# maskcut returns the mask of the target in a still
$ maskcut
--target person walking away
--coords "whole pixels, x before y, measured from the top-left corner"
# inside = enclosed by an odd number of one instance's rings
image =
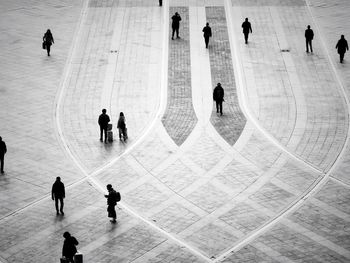
[[[305,31],[306,47],[306,52],[309,53],[309,48],[310,46],[310,51],[313,52],[312,46],[312,42],[314,35],[313,31],[310,27],[310,25],[308,25],[306,30]]]
[[[63,200],[65,197],[65,187],[63,183],[61,182],[61,178],[57,176],[56,180],[53,185],[52,188],[51,195],[52,193],[52,200],[56,201],[55,202],[56,214],[59,215],[59,210],[63,216],[64,214],[63,209],[64,205],[64,201]],[[58,207],[58,202],[60,202],[60,210]]]
[[[212,33],[211,29],[208,22],[207,24],[206,22],[206,26],[203,28],[202,32],[205,34],[203,34],[205,41],[206,48],[208,48],[209,40],[210,37],[212,37]]]
[[[1,135],[0,137],[0,155],[1,169],[1,173],[4,174],[4,157],[7,151],[6,143],[3,141]]]
[[[106,109],[102,109],[102,114],[99,116],[98,123],[100,127],[100,141],[103,142],[103,132],[105,136],[105,143],[107,143],[107,133],[108,123],[110,122],[110,118],[109,117],[106,113]]]
[[[49,28],[45,34],[44,34],[43,38],[44,44],[46,48],[47,52],[47,55],[50,56],[50,50],[51,46],[54,42],[54,39],[50,30]]]
[[[172,41],[174,38],[175,31],[176,33],[176,38],[179,38],[179,29],[181,18],[177,11],[172,17]]]
[[[77,248],[76,247],[79,243],[75,237],[71,236],[72,235],[68,232],[65,232],[63,235],[64,239],[65,238],[63,246],[62,253],[63,258],[64,258],[70,262],[74,263],[74,256],[77,252]]]
[[[249,33],[252,33],[251,23],[248,20],[248,18],[245,18],[245,20],[242,24],[243,32],[245,40],[245,44],[248,44],[248,37]]]
[[[346,39],[345,39],[344,35],[341,35],[341,39],[338,42],[336,46],[337,51],[338,49],[338,53],[340,56],[340,63],[342,63],[344,58],[344,56],[346,52],[346,50],[349,50],[348,44]]]
[[[113,185],[109,184],[106,186],[108,191],[108,195],[105,195],[105,198],[107,198],[107,202],[108,208],[107,206],[108,217],[112,218],[113,219],[109,221],[116,224],[116,219],[117,217],[115,209],[115,207],[120,200],[121,200],[120,193],[115,191],[112,186]]]
[[[213,99],[216,103],[216,108],[218,114],[220,112],[221,117],[223,115],[222,110],[222,103],[224,100],[224,90],[219,82],[215,88],[214,87],[213,95]]]
[[[118,120],[117,127],[119,131],[119,139],[122,140],[122,136],[125,142],[127,138],[127,131],[125,117],[123,112],[120,112],[120,115]]]

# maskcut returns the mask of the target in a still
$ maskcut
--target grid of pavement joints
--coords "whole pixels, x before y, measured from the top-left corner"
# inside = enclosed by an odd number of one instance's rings
[[[190,134],[197,122],[197,119],[192,105],[191,78],[189,31],[189,14],[188,7],[170,7],[169,12],[170,19],[177,12],[180,14],[181,18],[179,33],[180,38],[176,39],[176,33],[174,39],[169,41],[168,74],[168,98],[166,110],[162,119],[163,124],[170,136],[177,145],[181,145]],[[171,23],[170,21],[169,32],[169,37],[171,37],[172,32]]]
[[[0,254],[3,257],[8,257],[10,253],[16,253],[14,260],[19,261],[29,260],[46,262],[58,259],[62,240],[61,234],[65,229],[70,231],[83,243],[80,247],[87,259],[109,262],[117,258],[122,262],[136,259],[132,253],[139,255],[139,262],[182,262],[194,262],[198,261],[185,250],[167,241],[157,233],[144,226],[140,227],[139,222],[129,215],[118,210],[119,216],[124,219],[116,229],[112,229],[105,217],[104,198],[87,183],[84,187],[74,187],[70,193],[65,220],[51,222],[55,216],[47,217],[48,210],[54,212],[52,201],[37,205],[9,218],[2,231],[6,232],[12,221],[17,223],[13,227],[19,231],[13,238],[18,238],[18,244],[14,239],[13,243],[4,245],[9,254]],[[283,197],[287,202],[291,195],[300,194],[292,186],[299,187],[293,184],[293,179],[299,182],[303,177],[293,176],[292,169],[297,175],[301,174],[289,163],[284,172],[278,162],[281,155],[265,142],[260,134],[255,134],[247,147],[251,149],[242,152],[242,156],[246,153],[254,167],[261,166],[266,173],[262,179],[268,179],[262,187],[255,188],[253,196],[244,202],[226,207],[230,212],[220,218],[225,222],[205,220],[193,226],[190,231],[182,233],[192,244],[212,255],[218,255],[246,233],[255,228],[275,212],[273,203],[275,200],[280,208]],[[319,243],[323,236],[331,232],[333,228],[320,230],[316,233],[308,233],[307,239],[295,232],[299,228],[294,224],[296,220],[306,229],[309,221],[313,222],[313,214],[296,213],[296,219],[283,222],[268,237],[272,242],[261,242],[243,250],[248,253],[236,253],[246,261],[255,256],[257,261],[277,262],[313,260],[317,261],[344,260],[343,251],[333,244],[339,243],[344,232],[332,233],[329,238],[332,242]],[[319,214],[327,216],[330,220],[336,218],[342,224],[348,213],[348,192],[337,183],[333,182],[321,190],[322,195],[312,200],[311,211],[317,211],[318,207],[326,210]],[[218,204],[225,199],[225,195],[221,194],[216,201],[216,193],[222,193],[224,187],[213,180],[209,183],[205,182],[198,183],[194,195],[192,190],[187,192],[189,198],[202,208],[210,211],[218,205],[208,206],[210,200]],[[171,226],[174,219],[168,215],[179,210],[186,223],[195,222],[198,217],[192,211],[204,216],[202,211],[194,206],[190,209],[174,204],[165,203],[162,211],[155,208],[151,211],[161,226],[170,231],[178,231]],[[152,147],[153,138],[149,137],[148,146],[144,149],[140,146],[141,153],[134,155],[148,171],[156,170],[158,161],[171,156],[171,147],[160,145],[161,152],[148,159],[147,153]],[[136,172],[131,171],[115,183],[125,185],[125,188],[143,176],[141,183],[148,183],[147,187],[138,188],[146,193],[149,189],[159,194],[164,188],[160,185],[148,180],[141,170]],[[203,164],[200,157],[196,156],[209,140],[203,138],[189,156],[197,163],[196,168],[202,164],[203,170],[208,169],[208,173],[217,166]],[[125,159],[118,164],[121,169],[108,171],[104,180],[109,181],[116,175],[129,172],[128,167],[123,167]],[[35,231],[36,223],[45,227],[28,240],[26,233]],[[268,180],[273,178],[268,174],[269,170],[277,172],[276,176],[281,182]],[[138,195],[142,199],[155,197],[151,191],[150,195]],[[208,191],[211,191],[206,202],[201,201]],[[327,218],[320,226],[330,227]],[[172,169],[182,166],[184,162],[178,162]],[[151,245],[145,244],[147,237],[152,240]],[[309,176],[305,182],[311,183],[313,176]],[[282,236],[287,238],[286,242],[279,242]],[[308,252],[303,249],[308,245],[312,246]],[[262,200],[271,201],[266,206]],[[14,229],[5,235],[16,233]],[[156,146],[162,141],[155,141]],[[273,235],[278,238],[275,243]],[[213,144],[211,149],[217,149]],[[160,200],[165,200],[160,194]],[[18,247],[23,249],[18,253]],[[45,248],[49,243],[50,249]],[[247,220],[252,217],[256,220]]]
[[[232,63],[231,53],[227,29],[225,13],[224,7],[206,7],[206,18],[212,28],[213,36],[210,40],[209,48],[210,66],[211,70],[212,86],[215,87],[217,83],[221,83],[225,92],[225,100],[223,104],[223,116],[219,116],[216,112],[216,108],[214,105],[210,120],[212,124],[221,136],[232,146],[237,141],[243,130],[246,122],[246,120],[239,106],[235,81]]]

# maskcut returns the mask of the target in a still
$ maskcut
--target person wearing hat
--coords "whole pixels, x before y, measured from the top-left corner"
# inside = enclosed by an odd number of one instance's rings
[[[222,110],[222,103],[224,100],[224,90],[221,85],[221,83],[218,83],[216,87],[214,88],[213,95],[213,99],[216,103],[216,108],[218,114],[220,112],[221,117],[223,115]]]
[[[179,38],[179,29],[181,18],[177,11],[172,17],[172,41],[174,38],[175,31],[176,33],[176,38]]]

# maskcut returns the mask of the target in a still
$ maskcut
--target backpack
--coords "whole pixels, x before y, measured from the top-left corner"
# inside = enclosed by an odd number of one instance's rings
[[[116,202],[122,201],[121,200],[121,196],[119,192],[118,193],[117,191],[115,196]]]

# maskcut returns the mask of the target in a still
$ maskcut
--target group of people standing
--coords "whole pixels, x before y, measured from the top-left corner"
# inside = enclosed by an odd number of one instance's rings
[[[107,136],[108,129],[108,125],[110,121],[110,119],[108,115],[106,114],[107,110],[106,109],[102,109],[102,115],[101,113],[98,119],[98,123],[100,127],[100,141],[103,142],[103,140],[106,144],[108,140],[108,134]],[[119,139],[122,140],[126,141],[128,137],[127,135],[126,120],[123,112],[120,112],[119,118],[118,121],[117,126],[119,133]],[[104,141],[103,138],[103,134],[104,136]]]

